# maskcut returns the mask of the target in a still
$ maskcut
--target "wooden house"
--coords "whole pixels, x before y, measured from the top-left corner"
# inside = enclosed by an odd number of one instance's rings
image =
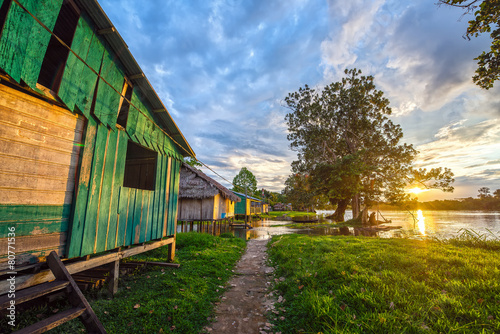
[[[235,210],[235,215],[257,215],[263,213],[263,203],[260,199],[240,193],[232,191],[237,196],[241,199],[242,202],[236,203]]]
[[[234,217],[235,202],[240,202],[240,198],[232,192],[199,170],[184,163],[182,164],[180,175],[178,217],[179,221],[215,221]]]
[[[184,157],[195,155],[113,25],[96,0],[0,0],[0,239],[0,270],[7,269],[7,233],[15,235],[16,268],[42,261],[53,250],[62,258],[76,258],[111,250],[116,252],[100,260],[100,264],[159,246],[169,244],[174,255],[180,169]],[[28,281],[18,277],[18,289],[29,285]],[[124,249],[141,243],[141,248]],[[153,240],[158,241],[154,246],[145,243]]]

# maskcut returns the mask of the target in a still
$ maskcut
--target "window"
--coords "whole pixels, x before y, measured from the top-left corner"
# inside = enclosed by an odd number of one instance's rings
[[[126,100],[122,97],[121,96],[118,115],[117,122],[117,124],[121,126],[125,129],[126,128],[129,111],[130,105],[128,101],[130,101],[132,96],[132,88],[133,88],[130,82],[125,78],[123,87],[122,92],[122,96],[125,96]]]
[[[69,50],[64,46],[53,36],[51,36],[40,71],[38,82],[45,87],[57,93],[62,79],[65,66],[69,53]],[[72,41],[80,15],[78,8],[74,4],[72,0],[64,0],[54,27],[53,33],[61,39],[67,46],[71,46]]]
[[[156,166],[158,153],[135,143],[131,141],[128,142],[125,166],[124,181],[123,186],[125,187],[142,189],[147,190],[155,190]]]

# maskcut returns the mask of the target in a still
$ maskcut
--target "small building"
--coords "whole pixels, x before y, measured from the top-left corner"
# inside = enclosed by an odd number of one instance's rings
[[[106,14],[95,0],[0,0],[0,232],[0,244],[7,245],[8,236],[15,236],[16,269],[41,262],[54,250],[61,259],[77,258],[113,250],[112,256],[91,258],[87,264],[109,262],[152,248],[146,241],[156,241],[155,246],[170,244],[172,257],[174,253],[180,167],[185,156],[195,157],[194,153]],[[9,268],[7,246],[0,249],[0,271]],[[16,280],[18,290],[38,281],[20,277]],[[0,294],[6,291],[4,283],[0,288]],[[140,248],[127,248],[141,243]]]
[[[237,203],[235,209],[235,215],[257,215],[263,213],[263,203],[260,199],[240,193],[232,191],[237,196],[241,199],[241,202]],[[244,200],[246,196],[246,201]]]
[[[228,189],[206,175],[201,171],[183,162],[180,174],[178,217],[178,221],[215,221],[234,217],[235,209],[235,202],[241,202],[240,198]]]

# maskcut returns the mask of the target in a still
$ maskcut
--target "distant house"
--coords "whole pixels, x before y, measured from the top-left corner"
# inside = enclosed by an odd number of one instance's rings
[[[88,260],[88,265],[109,263],[154,247],[168,244],[174,257],[179,171],[183,158],[194,153],[106,14],[95,0],[40,0],[0,1],[0,232],[0,244],[7,245],[8,232],[15,233],[16,268],[45,261],[45,257],[54,250],[62,258],[77,258],[112,250],[105,258],[94,257]],[[0,271],[8,268],[7,247],[0,247]],[[28,287],[31,281],[18,276],[16,288]],[[128,248],[141,243],[141,248]]]
[[[178,221],[209,221],[225,219],[234,217],[235,209],[235,202],[241,202],[240,198],[232,192],[199,170],[183,162],[181,169],[179,192],[179,212]]]
[[[237,203],[235,209],[235,215],[252,215],[261,214],[263,211],[263,202],[259,199],[251,196],[245,196],[245,194],[240,193],[232,191],[237,196],[241,199],[241,202]],[[247,198],[245,202],[245,197]]]
[[[290,211],[292,210],[292,206],[291,203],[287,204],[283,203],[276,203],[273,207],[274,211]]]

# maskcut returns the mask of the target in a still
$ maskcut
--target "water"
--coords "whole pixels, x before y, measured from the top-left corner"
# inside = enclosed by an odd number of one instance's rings
[[[461,229],[468,229],[484,235],[489,239],[500,238],[500,212],[482,211],[413,211],[414,219],[410,213],[401,211],[381,211],[377,216],[377,221],[386,219],[392,221],[381,226],[396,228],[375,233],[380,237],[399,237],[422,238],[430,237],[445,238],[456,237]],[[265,219],[250,222],[252,229],[236,226],[230,226],[226,223],[202,224],[178,224],[177,232],[198,231],[215,234],[230,233],[242,239],[267,239],[274,235],[290,234],[294,233],[316,235],[337,235],[342,234],[339,228],[332,226],[314,228],[322,223],[331,222],[330,220],[321,220],[317,223],[307,224],[299,228],[291,228],[287,226],[293,223],[292,221],[274,220]],[[364,234],[359,229],[349,228],[349,234]],[[329,215],[334,211],[317,211],[321,215]],[[347,210],[345,220],[352,218],[352,213]]]

